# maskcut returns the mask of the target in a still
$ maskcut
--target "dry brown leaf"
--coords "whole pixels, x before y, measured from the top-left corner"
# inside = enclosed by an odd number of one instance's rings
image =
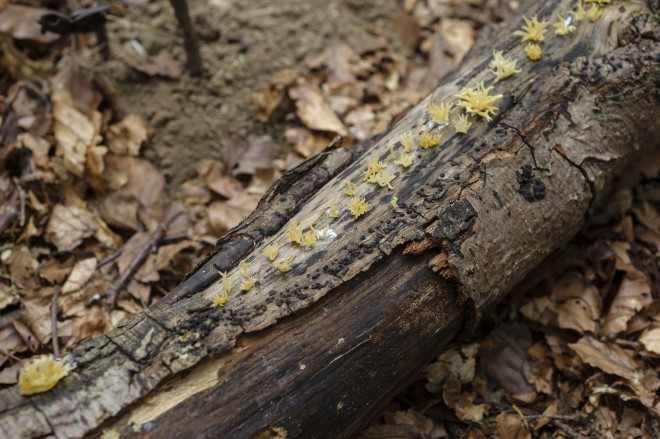
[[[237,176],[241,174],[249,175],[253,175],[257,169],[267,170],[273,168],[273,163],[275,152],[277,147],[269,135],[263,136],[248,136],[248,147],[234,156],[237,161],[237,167],[233,168],[232,175]]]
[[[74,263],[74,259],[70,257],[63,261],[59,261],[57,258],[48,259],[39,266],[39,276],[43,279],[52,284],[58,284],[64,281],[71,271]]]
[[[119,57],[127,64],[137,70],[150,76],[161,76],[175,79],[181,77],[181,70],[179,66],[169,53],[165,50],[161,51],[157,56],[149,56],[137,40],[132,40],[124,44],[120,52]]]
[[[583,276],[576,272],[569,272],[560,279],[553,289],[551,298],[556,304],[553,309],[558,315],[557,319],[559,327],[566,329],[572,329],[577,331],[582,335],[585,331],[592,332],[596,331],[597,319],[600,317],[602,305],[598,288],[586,281]]]
[[[39,265],[38,261],[31,253],[29,248],[24,245],[18,245],[10,249],[7,256],[7,252],[3,252],[3,262],[9,266],[9,272],[11,276],[12,283],[23,289],[28,289],[36,285],[33,280]]]
[[[210,205],[207,210],[209,228],[211,233],[218,237],[225,235],[227,231],[239,224],[242,220],[254,210],[259,200],[260,196],[250,195],[243,195],[224,202],[215,202]]]
[[[272,169],[255,169],[253,177],[247,189],[247,193],[251,195],[261,195],[265,194],[272,184],[276,179],[276,174],[275,170],[271,168]]]
[[[104,97],[94,88],[92,83],[77,64],[75,62],[72,68],[71,64],[62,69],[50,79],[51,90],[64,90],[68,93],[75,108],[91,119],[98,117],[95,112]]]
[[[497,433],[499,438],[514,439],[531,439],[531,435],[524,421],[519,415],[515,414],[502,412],[496,417]]]
[[[2,51],[2,66],[10,73],[12,77],[19,79],[24,79],[45,78],[49,77],[53,70],[53,62],[49,60],[32,60],[22,51],[17,48],[10,36],[2,34],[0,34],[0,48]]]
[[[54,133],[57,147],[56,154],[63,159],[64,167],[70,172],[79,177],[83,176],[87,154],[87,149],[95,145],[99,140],[99,131],[101,123],[101,113],[94,111],[90,118],[77,109],[68,91],[62,88],[55,88],[50,96],[53,104]]]
[[[141,118],[137,115],[133,114],[129,114],[120,121],[110,126],[106,132],[107,146],[112,153],[119,155],[127,155],[138,156],[140,152],[140,148],[150,139],[153,133],[153,129]]]
[[[651,288],[646,277],[643,273],[636,271],[628,271],[623,279],[618,292],[611,305],[600,332],[601,335],[606,336],[622,332],[627,329],[628,323],[637,312],[641,310],[652,302]]]
[[[72,341],[78,340],[85,337],[90,337],[99,336],[109,330],[113,326],[107,313],[100,306],[93,306],[81,317],[75,318],[74,321],[72,333]]]
[[[321,94],[320,90],[310,84],[304,82],[289,90],[289,95],[296,103],[297,111],[297,115],[306,127],[315,130],[332,132],[344,136],[348,136],[348,132],[346,128],[329,106]]]
[[[13,320],[12,323],[15,329],[24,342],[32,352],[36,352],[40,345],[39,341],[28,327],[24,323],[19,320]]]
[[[344,119],[350,131],[352,136],[361,141],[365,140],[373,135],[373,129],[376,117],[374,112],[369,106],[365,105],[353,110],[346,115]]]
[[[72,206],[67,207],[61,204],[57,204],[53,208],[46,230],[45,239],[57,247],[58,251],[70,251],[74,249],[82,243],[83,239],[93,236],[98,231],[98,223],[95,215],[86,209],[80,207]]]
[[[294,128],[287,128],[284,135],[287,143],[293,145],[293,149],[304,158],[308,158],[321,152],[331,142],[325,136],[318,136],[305,128],[299,127]]]
[[[37,338],[41,344],[45,344],[50,341],[52,332],[52,323],[50,305],[50,298],[36,298],[34,299],[24,299],[23,304],[24,308],[21,313],[21,320],[29,327],[31,331]]]
[[[632,381],[638,377],[636,371],[640,368],[632,358],[633,353],[613,344],[606,344],[588,336],[584,336],[578,342],[567,345],[576,352],[582,361],[609,374],[613,374]]]
[[[48,44],[53,42],[60,38],[60,36],[51,32],[41,33],[41,27],[38,20],[43,14],[55,11],[49,9],[13,4],[9,4],[0,11],[0,33],[8,34],[18,40],[28,40],[43,44]]]
[[[660,327],[655,327],[657,328],[650,329],[646,331],[640,336],[638,340],[642,343],[647,350],[656,354],[660,354]]]
[[[473,392],[466,392],[461,389],[461,384],[456,380],[450,378],[443,384],[443,399],[446,405],[454,410],[455,414],[460,420],[478,423],[481,422],[489,407],[485,404],[473,404],[477,394]]]
[[[97,261],[95,257],[83,259],[75,263],[68,278],[62,287],[62,294],[68,294],[79,290],[83,288],[96,271]]]
[[[259,90],[251,94],[251,99],[253,103],[257,108],[257,116],[260,121],[264,123],[268,121],[273,112],[279,107],[283,100],[287,88],[294,83],[297,75],[292,71],[287,68],[276,73],[270,83]]]
[[[134,298],[144,307],[148,306],[151,293],[151,286],[134,279],[132,279],[127,283],[126,289],[133,298]],[[127,301],[121,300],[120,306],[125,310],[131,313],[141,312],[142,310],[140,307],[136,308],[131,305],[129,309],[126,305]]]
[[[4,310],[5,308],[18,302],[18,297],[14,294],[9,293],[13,288],[6,285],[0,282],[0,311]],[[1,349],[1,344],[0,347]]]
[[[11,366],[4,369],[0,373],[0,384],[4,384],[11,385],[16,384],[18,380],[18,374],[23,365],[22,362],[17,362]]]
[[[464,346],[460,349],[451,349],[440,354],[435,361],[428,366],[425,371],[427,382],[425,386],[431,393],[440,393],[443,383],[450,378],[457,380],[461,383],[469,383],[474,379],[476,362],[476,355],[479,349],[479,344],[474,343]]]
[[[395,411],[393,418],[394,422],[398,425],[408,427],[408,434],[411,434],[422,439],[435,439],[447,437],[447,433],[442,425],[436,424],[433,419],[423,415],[411,408],[411,409],[404,411]]]
[[[394,14],[392,21],[392,26],[406,46],[411,50],[415,50],[420,40],[420,28],[416,20],[404,10],[401,10]]]
[[[137,232],[124,244],[121,255],[117,258],[115,262],[121,275],[130,265],[136,254],[142,250],[145,245],[151,238],[151,234],[147,232]],[[156,254],[150,254],[134,275],[134,278],[145,283],[159,281],[159,276],[155,266],[156,262]]]
[[[235,162],[232,161],[236,158],[238,145],[247,146],[246,142],[236,142],[228,140],[223,143],[223,157],[226,159],[224,164],[216,160],[204,159],[198,167],[199,178],[208,189],[226,198],[230,199],[236,196],[239,196],[245,193],[245,189],[241,183],[233,176],[227,174]]]

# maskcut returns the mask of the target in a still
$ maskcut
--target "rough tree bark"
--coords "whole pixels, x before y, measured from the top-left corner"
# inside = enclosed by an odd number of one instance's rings
[[[439,149],[420,150],[410,171],[397,171],[393,192],[360,182],[359,194],[368,197],[372,210],[355,221],[347,213],[330,221],[325,212],[332,197],[343,206],[342,179],[360,181],[368,160],[377,157],[390,164],[389,151],[406,129],[418,131],[428,124],[424,109],[429,102],[450,100],[462,87],[493,78],[486,68],[494,49],[524,59],[519,39],[511,34],[522,23],[518,16],[488,42],[473,50],[462,66],[384,136],[358,152],[334,146],[282,178],[263,199],[255,213],[219,242],[213,256],[158,305],[125,321],[104,336],[79,342],[69,354],[77,366],[70,376],[47,393],[22,398],[15,387],[0,391],[0,433],[4,437],[35,436],[77,437],[114,427],[124,437],[253,437],[350,437],[443,346],[473,325],[490,304],[507,292],[546,256],[578,231],[621,168],[658,145],[660,135],[658,83],[659,31],[651,13],[658,13],[658,1],[627,2],[607,7],[598,22],[581,22],[575,35],[545,41],[542,61],[522,63],[524,71],[497,85],[496,92],[504,94],[498,115],[491,123],[477,122],[467,136],[447,135]],[[218,269],[238,281],[237,263],[245,258],[259,282],[248,294],[234,292],[223,308],[211,306],[208,298],[221,290]],[[309,251],[292,247],[284,236],[289,221],[296,216],[304,225],[329,226],[339,235],[334,241],[321,241]],[[527,164],[545,185],[545,197],[531,202],[521,193],[520,169]],[[294,269],[282,275],[261,256],[264,246],[279,242],[282,256],[295,255]],[[550,0],[530,6],[523,14],[551,17],[563,2]],[[392,194],[398,197],[399,208],[390,204]]]

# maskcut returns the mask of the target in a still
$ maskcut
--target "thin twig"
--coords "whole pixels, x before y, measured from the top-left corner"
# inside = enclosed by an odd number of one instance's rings
[[[119,291],[125,286],[129,280],[139,269],[156,246],[163,237],[165,233],[165,229],[161,223],[149,239],[135,255],[125,270],[104,294],[107,297],[111,307],[115,308]]]
[[[119,257],[120,257],[123,252],[123,250],[122,249],[118,249],[112,254],[105,258],[97,264],[96,269],[97,270],[110,263],[117,259]]]
[[[578,432],[573,429],[569,426],[560,421],[556,419],[551,421],[552,424],[559,429],[571,437],[575,439],[586,439],[585,436]]]
[[[60,292],[58,289],[53,296],[51,302],[51,325],[53,352],[55,356],[59,356],[59,345],[57,331],[57,303]]]
[[[202,74],[202,62],[200,53],[198,40],[190,17],[187,0],[170,0],[170,1],[183,32],[184,40],[184,46],[187,57],[187,66],[191,74],[195,76]]]
[[[19,210],[20,214],[19,219],[19,226],[24,228],[26,220],[26,199],[25,192],[20,184],[19,180],[16,178],[13,179],[19,198]]]

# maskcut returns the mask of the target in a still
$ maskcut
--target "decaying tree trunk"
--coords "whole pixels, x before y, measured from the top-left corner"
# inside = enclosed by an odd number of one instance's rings
[[[466,136],[447,135],[438,149],[415,151],[415,162],[409,171],[397,170],[392,191],[362,182],[363,173],[372,157],[391,164],[390,151],[405,130],[424,130],[429,119],[424,110],[428,103],[452,100],[462,87],[494,78],[487,68],[493,49],[524,59],[519,39],[511,34],[522,23],[519,17],[504,27],[492,42],[475,49],[461,67],[385,135],[369,147],[356,152],[335,145],[285,176],[264,198],[255,213],[219,242],[214,255],[164,300],[142,314],[131,317],[102,337],[82,341],[69,353],[77,368],[51,392],[22,398],[15,387],[0,392],[0,432],[3,437],[36,436],[77,437],[114,428],[124,437],[142,436],[153,437],[350,437],[445,344],[473,325],[490,304],[507,292],[547,255],[577,232],[621,169],[659,144],[660,133],[658,83],[659,31],[650,14],[658,1],[608,5],[597,22],[582,21],[574,34],[562,38],[546,36],[542,61],[522,63],[522,72],[496,85],[494,92],[505,94],[493,122],[477,121]],[[329,225],[338,235],[334,240],[321,240],[309,250],[292,246],[283,235],[293,217],[319,228]],[[358,195],[367,197],[372,209],[355,221],[347,212],[331,220],[326,213],[331,198],[340,207],[346,204],[342,181],[347,178],[359,183]],[[260,254],[271,242],[280,244],[280,259],[295,255],[294,268],[282,274]],[[228,271],[235,287],[224,307],[211,306],[210,298],[223,290],[217,271]],[[240,260],[246,260],[259,283],[249,293],[238,293]],[[523,14],[554,18],[561,1],[536,2]],[[542,181],[544,189],[529,187],[530,178]],[[390,204],[393,195],[398,197],[398,208]]]

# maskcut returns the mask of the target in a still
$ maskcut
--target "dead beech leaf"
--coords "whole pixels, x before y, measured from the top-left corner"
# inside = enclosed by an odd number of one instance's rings
[[[58,284],[65,280],[72,270],[74,261],[71,257],[64,260],[66,261],[61,262],[54,258],[47,260],[40,265],[38,271],[41,278],[52,284]]]
[[[656,354],[660,354],[660,326],[646,331],[640,336],[638,340],[642,343],[647,350]]]
[[[98,229],[96,218],[91,212],[86,209],[74,206],[67,207],[61,204],[56,204],[53,208],[46,230],[45,239],[49,242],[57,247],[58,251],[70,251],[80,245],[84,239],[94,235]]]
[[[273,168],[273,163],[276,147],[270,136],[266,135],[264,136],[252,136],[248,137],[248,147],[237,157],[238,161],[238,166],[231,171],[234,176],[242,174],[249,175],[253,175],[257,169],[269,170]]]
[[[330,143],[328,139],[322,136],[318,136],[305,128],[299,127],[287,128],[284,135],[287,143],[293,145],[293,149],[304,158],[308,158],[322,151]]]
[[[332,132],[344,136],[348,136],[348,132],[346,128],[324,99],[319,89],[307,83],[303,83],[289,90],[289,96],[295,101],[297,109],[297,115],[306,127],[315,130]]]
[[[36,258],[31,253],[28,247],[24,245],[18,245],[9,251],[11,252],[5,261],[8,266],[12,281],[18,287],[27,289],[37,285],[32,285],[34,276],[38,268],[39,264]]]
[[[124,44],[120,52],[119,57],[127,64],[137,70],[150,76],[160,76],[175,79],[181,77],[181,69],[169,53],[165,50],[161,51],[155,56],[149,56],[141,44],[134,39]]]
[[[108,147],[111,152],[118,155],[127,155],[138,156],[140,152],[140,148],[149,140],[153,133],[153,129],[141,118],[137,115],[133,114],[129,114],[120,121],[110,126],[106,133]]]
[[[442,386],[447,379],[451,378],[457,380],[463,384],[471,382],[474,378],[475,374],[476,360],[476,355],[479,349],[479,344],[474,343],[462,347],[461,349],[451,349],[440,354],[435,361],[428,366],[425,371],[426,377],[428,381],[424,387],[432,393],[440,393]]]
[[[253,103],[257,108],[257,118],[263,123],[267,122],[272,114],[281,104],[286,93],[286,89],[294,83],[297,75],[292,71],[287,68],[276,73],[270,82],[259,90],[251,94],[251,99]]]
[[[619,346],[612,344],[606,344],[588,336],[584,336],[578,342],[567,345],[576,352],[582,361],[606,373],[619,376],[632,381],[636,379],[638,366],[632,358],[633,353],[625,350]]]
[[[87,154],[87,149],[95,145],[99,139],[99,131],[101,123],[101,114],[95,110],[89,118],[76,108],[68,91],[62,88],[55,88],[50,96],[53,104],[54,133],[57,147],[56,152],[57,156],[62,157],[65,168],[73,174],[79,177],[83,176]]]
[[[394,413],[393,420],[398,426],[404,426],[408,427],[407,434],[424,439],[437,439],[446,437],[446,432],[442,425],[438,425],[430,418],[428,418],[412,408],[405,411],[398,410]]]
[[[52,333],[52,326],[50,306],[50,298],[36,298],[34,299],[27,299],[23,300],[23,305],[24,307],[20,314],[23,322],[29,327],[31,331],[37,338],[41,344],[45,344],[50,341]]]
[[[237,225],[255,209],[260,197],[253,195],[243,195],[224,202],[215,202],[210,205],[207,210],[209,228],[211,233],[218,237],[223,236],[229,230]]]
[[[600,332],[601,335],[606,336],[622,332],[626,330],[629,322],[634,315],[652,302],[651,288],[646,277],[643,273],[636,271],[628,271],[622,281],[620,287],[611,305]]]
[[[19,5],[9,3],[0,12],[0,33],[9,34],[13,38],[19,40],[27,40],[43,44],[48,44],[53,42],[60,38],[60,36],[51,32],[45,33],[41,33],[41,27],[38,21],[41,16],[46,13],[53,12],[53,10],[43,8]]]
[[[14,78],[21,79],[47,78],[52,74],[53,68],[53,62],[49,60],[34,60],[28,57],[24,52],[17,48],[10,36],[4,34],[0,34],[0,47],[2,50],[2,65]]]
[[[72,341],[78,340],[85,337],[90,337],[99,336],[111,329],[113,325],[110,320],[110,316],[99,306],[93,306],[81,317],[75,318],[72,333]]]
[[[551,298],[556,304],[553,309],[557,314],[557,320],[560,328],[577,330],[581,335],[585,332],[593,332],[596,330],[597,320],[600,316],[602,306],[598,288],[588,282],[578,272],[569,272],[559,280],[553,289]]]
[[[482,421],[485,413],[487,412],[488,406],[485,404],[475,404],[476,393],[463,391],[459,382],[453,379],[448,379],[443,386],[443,399],[446,405],[454,410],[455,414],[460,420],[478,423]]]
[[[92,258],[83,259],[77,262],[74,266],[68,278],[62,287],[62,294],[67,294],[82,289],[89,280],[92,277],[96,270],[97,261],[95,257],[90,257]]]
[[[524,420],[517,414],[501,412],[496,418],[497,429],[498,437],[510,439],[531,439],[531,434],[527,429]]]

